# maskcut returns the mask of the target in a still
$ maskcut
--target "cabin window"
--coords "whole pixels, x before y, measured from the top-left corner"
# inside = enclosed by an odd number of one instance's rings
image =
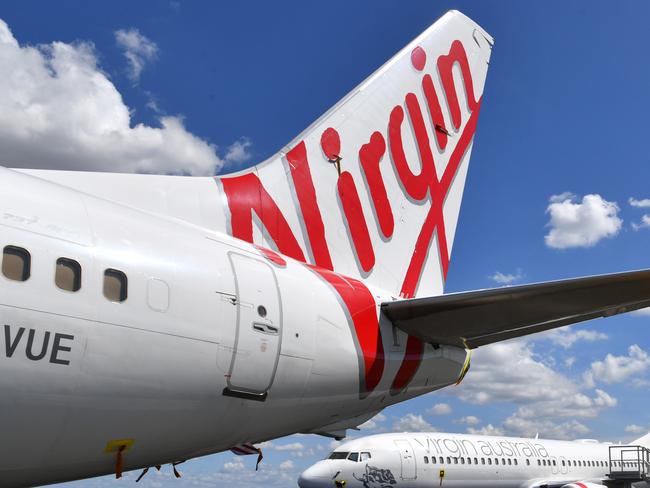
[[[24,248],[13,246],[6,246],[3,251],[2,268],[2,272],[5,277],[11,280],[20,281],[25,281],[30,278],[31,257],[29,252]]]
[[[467,463],[470,464],[472,464],[472,458],[470,457],[467,458]]]
[[[516,459],[513,460],[514,465],[518,465],[518,460]]]
[[[449,457],[447,457],[447,464],[451,464],[451,458]]]
[[[478,464],[478,458],[475,457],[474,460],[474,464]]]
[[[485,458],[481,458],[481,464],[484,465],[485,465]]]
[[[350,453],[347,459],[352,461],[354,462],[358,462],[359,454],[358,452],[354,452]]]
[[[556,460],[553,460],[552,463],[553,466],[556,466],[557,465]]]
[[[566,461],[562,460],[562,466],[565,466],[565,462]]]
[[[328,459],[337,460],[346,459],[348,456],[349,452],[339,452],[335,451],[331,453]]]
[[[541,466],[541,460],[538,459],[537,462],[538,460],[538,466]]]
[[[431,463],[434,464],[436,463],[436,458],[435,456],[431,456]]]
[[[371,454],[368,452],[362,452],[360,455],[360,461],[363,462],[368,460],[371,458]]]
[[[444,459],[441,455],[439,458],[439,462],[440,464],[444,464]]]
[[[429,463],[428,457],[426,456],[424,456],[424,463],[427,464]]]
[[[104,273],[103,292],[104,296],[109,300],[115,302],[124,302],[127,298],[127,287],[128,283],[126,275],[121,271],[114,269],[106,269]]]
[[[460,459],[460,463],[463,464],[465,464],[465,458],[461,457]]]
[[[72,259],[64,258],[60,258],[56,260],[55,283],[57,287],[65,291],[76,292],[81,288],[81,267],[79,263]]]
[[[488,465],[491,465],[492,464],[492,460],[491,458],[487,458]]]
[[[530,460],[528,459],[526,459],[526,465],[529,466],[530,464]]]

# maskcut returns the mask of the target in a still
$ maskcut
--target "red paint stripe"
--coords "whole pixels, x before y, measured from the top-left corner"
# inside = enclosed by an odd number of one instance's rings
[[[431,77],[428,73],[423,78],[422,85],[424,94],[428,104],[429,112],[434,130],[438,146],[442,150],[446,149],[448,138],[446,131],[445,123],[438,97]]]
[[[274,251],[264,247],[255,245],[256,249],[267,259],[273,263],[281,267],[286,267],[287,263],[285,259],[280,255]]]
[[[406,159],[403,147],[402,132],[401,128],[404,118],[404,109],[398,105],[391,111],[388,130],[391,155],[396,170],[404,188],[411,197],[416,200],[423,200],[426,196],[429,189],[430,183],[432,177],[431,168],[423,165],[421,171],[418,175],[413,174]]]
[[[575,482],[577,483],[573,483],[580,488],[589,488],[584,484],[579,482]]]
[[[459,130],[461,123],[461,112],[458,100],[457,92],[453,77],[452,68],[455,63],[459,64],[463,78],[465,91],[468,100],[469,110],[473,113],[478,107],[478,103],[474,97],[473,81],[465,50],[461,42],[456,39],[452,44],[449,54],[440,56],[437,63],[440,77],[448,103],[454,127]]]
[[[359,152],[359,157],[363,170],[377,218],[382,234],[387,238],[392,236],[394,229],[394,219],[388,198],[386,189],[379,165],[385,153],[386,145],[384,138],[380,133],[376,131],[371,136],[369,143],[362,146]]]
[[[304,254],[284,216],[268,193],[264,188],[256,174],[249,173],[240,176],[220,179],[228,201],[231,219],[231,234],[235,237],[253,243],[253,235],[252,212],[256,214],[275,243],[280,252],[297,260],[305,261]]]
[[[359,354],[359,367],[364,376],[360,380],[360,396],[364,397],[375,389],[381,380],[384,368],[384,350],[379,325],[377,307],[374,297],[367,287],[359,280],[339,275],[329,270],[312,266],[308,266],[330,284],[338,293],[346,308],[353,325],[360,349]]]
[[[308,162],[305,143],[302,141],[288,153],[286,157],[289,164],[291,174],[306,230],[308,235],[310,245],[316,265],[329,269],[334,269],[325,236],[325,229],[317,201],[316,194]]]
[[[337,184],[339,196],[348,225],[348,227],[358,259],[362,269],[368,273],[373,267],[375,263],[375,257],[373,248],[366,221],[353,177],[349,172],[343,172],[339,178]]]

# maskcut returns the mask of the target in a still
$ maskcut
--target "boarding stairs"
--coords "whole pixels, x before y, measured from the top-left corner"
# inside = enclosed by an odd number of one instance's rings
[[[650,482],[650,449],[642,446],[623,445],[609,446],[609,474],[607,475],[612,485],[628,488],[634,483],[643,482]]]

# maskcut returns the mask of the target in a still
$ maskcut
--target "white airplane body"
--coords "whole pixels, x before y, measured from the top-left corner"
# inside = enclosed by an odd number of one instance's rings
[[[650,305],[650,272],[645,271],[496,290],[442,296],[493,39],[466,16],[451,11],[419,36],[274,157],[243,172],[213,178],[0,169],[0,248],[3,257],[0,278],[0,392],[0,479],[5,487],[32,486],[172,463],[298,432],[344,437],[346,428],[357,426],[387,406],[459,382],[468,370],[470,349],[505,339]]]
[[[633,483],[636,488],[647,488],[650,465],[650,435],[642,437],[628,446],[599,443],[593,440],[566,441],[439,433],[391,433],[374,435],[348,441],[334,450],[327,459],[318,462],[303,472],[298,481],[300,488],[427,488],[436,487],[459,488],[596,488],[631,486],[624,483]]]

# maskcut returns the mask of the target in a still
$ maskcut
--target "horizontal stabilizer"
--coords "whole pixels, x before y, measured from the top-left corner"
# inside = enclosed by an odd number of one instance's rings
[[[600,317],[605,317],[650,306],[650,270],[637,271],[477,291],[450,294],[439,296],[382,303],[382,310],[395,326],[428,343],[452,345],[473,349],[483,345],[518,337]]]

